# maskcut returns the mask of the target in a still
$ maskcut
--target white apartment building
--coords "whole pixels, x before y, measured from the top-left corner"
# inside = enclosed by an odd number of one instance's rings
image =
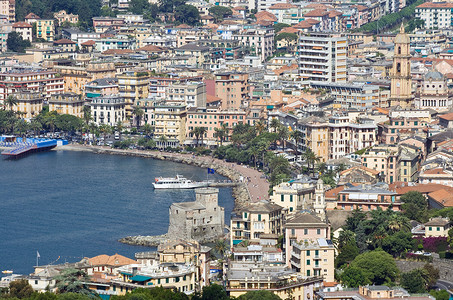
[[[95,46],[96,50],[103,52],[107,50],[114,49],[129,49],[134,50],[137,48],[137,44],[135,39],[129,39],[128,37],[124,36],[119,36],[116,38],[104,38],[94,41],[96,42]]]
[[[206,107],[206,84],[202,82],[187,82],[183,83],[173,84],[167,87],[166,88],[166,101],[168,104],[183,105],[190,107],[195,107],[199,108]]]
[[[241,31],[232,35],[232,40],[239,40],[243,46],[248,47],[250,51],[250,55],[255,55],[260,57],[262,62],[268,57],[272,55],[274,46],[274,28],[250,28]]]
[[[346,82],[347,74],[346,66],[347,62],[347,50],[348,44],[346,36],[338,34],[329,34],[312,32],[308,35],[302,35],[299,40],[299,69],[302,82],[308,85],[310,81],[317,82]]]
[[[334,98],[334,108],[341,109],[352,109],[365,110],[379,105],[380,94],[380,90],[379,86],[362,83],[358,84],[346,84],[346,82],[338,83],[320,82],[312,81],[310,83],[310,87],[318,89],[326,89]]]
[[[416,12],[416,17],[424,21],[425,29],[446,29],[451,28],[453,23],[452,16],[453,3],[449,2],[426,2],[416,7],[415,14]]]
[[[104,96],[92,98],[89,104],[91,108],[91,113],[93,120],[97,125],[106,124],[113,126],[119,122],[126,123],[126,103],[124,98],[117,95],[110,95],[108,96]]]

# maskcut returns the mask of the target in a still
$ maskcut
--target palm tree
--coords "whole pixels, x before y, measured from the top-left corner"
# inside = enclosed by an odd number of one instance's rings
[[[276,133],[278,128],[282,125],[281,124],[279,120],[275,118],[274,118],[271,120],[270,127],[273,128],[273,132]]]
[[[388,229],[394,232],[402,230],[404,230],[406,231],[410,229],[409,219],[399,213],[393,213],[390,217],[388,223]]]
[[[146,124],[145,124],[143,128],[143,132],[148,139],[154,131],[154,127],[152,126],[148,123]]]
[[[144,111],[139,106],[135,106],[133,109],[132,114],[135,116],[136,124],[137,131],[139,131],[140,126],[141,122],[141,119],[144,115]]]
[[[104,141],[106,140],[106,136],[112,132],[112,127],[107,124],[102,124],[99,126],[99,130],[102,135],[103,135]]]
[[[206,134],[207,129],[204,127],[196,127],[190,132],[194,137],[195,135],[196,140],[196,144],[197,148],[199,146],[199,142],[200,138],[203,145],[203,139],[205,132]]]
[[[214,128],[215,133],[214,134],[215,137],[219,139],[219,142],[221,146],[223,144],[223,140],[225,135],[225,131],[221,128]]]
[[[296,150],[295,148],[295,150],[296,162],[298,158],[298,147],[303,138],[303,133],[300,131],[296,130],[290,133],[290,137],[294,140]]]
[[[254,124],[256,125],[254,125],[258,134],[258,135],[265,131],[267,127],[265,122],[261,120],[259,120],[259,121]]]
[[[221,255],[223,259],[225,253],[227,251],[228,247],[227,241],[224,239],[220,239],[216,241],[214,247],[215,251]]]
[[[289,135],[289,131],[287,127],[283,125],[281,125],[278,129],[278,138],[280,141],[283,148],[283,152],[285,150],[286,140],[288,139]]]
[[[42,130],[42,125],[38,120],[34,119],[30,122],[30,129],[35,133],[33,134],[38,135],[38,132]]]
[[[87,105],[86,104],[83,108],[83,120],[84,120],[86,125],[88,125],[91,120],[92,120],[91,111],[91,107]]]
[[[311,149],[307,148],[303,155],[307,163],[307,166],[309,170],[311,169],[312,171],[312,176],[314,176],[314,166],[317,161],[319,161],[319,158]],[[311,168],[310,167],[311,164]]]
[[[167,138],[165,135],[161,135],[163,136],[159,137],[159,140],[161,144],[163,150],[164,149],[166,148],[168,139]],[[166,146],[163,146],[164,145]]]
[[[199,130],[199,134],[201,138],[201,143],[203,147],[204,145],[204,141],[203,143],[204,137],[207,131],[207,127],[198,127],[200,128]]]
[[[13,95],[9,95],[4,101],[4,108],[7,107],[9,107],[9,110],[13,111],[12,110],[14,105],[15,107],[18,103],[18,99]]]

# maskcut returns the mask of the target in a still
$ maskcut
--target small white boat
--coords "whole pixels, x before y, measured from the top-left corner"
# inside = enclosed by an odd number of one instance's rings
[[[186,178],[181,175],[176,175],[176,177],[172,178],[167,178],[161,177],[155,178],[155,182],[153,183],[153,187],[156,189],[190,189],[202,187],[206,187],[208,186],[210,182],[209,181],[205,181],[199,182],[193,181]]]
[[[4,274],[13,274],[13,271],[11,270],[5,270],[1,272]]]

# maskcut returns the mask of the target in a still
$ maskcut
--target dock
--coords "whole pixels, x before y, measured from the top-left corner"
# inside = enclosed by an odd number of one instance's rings
[[[67,141],[52,139],[43,139],[27,138],[23,138],[7,136],[8,137],[2,136],[0,139],[0,146],[6,147],[8,148],[1,153],[4,157],[13,159],[18,158],[37,152],[47,151],[61,144],[67,143]]]
[[[208,184],[209,187],[233,187],[243,184],[239,182],[213,182]]]

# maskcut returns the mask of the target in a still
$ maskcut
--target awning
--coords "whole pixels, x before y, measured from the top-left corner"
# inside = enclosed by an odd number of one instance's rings
[[[137,281],[141,282],[146,281],[151,279],[151,277],[144,276],[140,275],[136,275],[133,277],[129,279],[133,281]]]

